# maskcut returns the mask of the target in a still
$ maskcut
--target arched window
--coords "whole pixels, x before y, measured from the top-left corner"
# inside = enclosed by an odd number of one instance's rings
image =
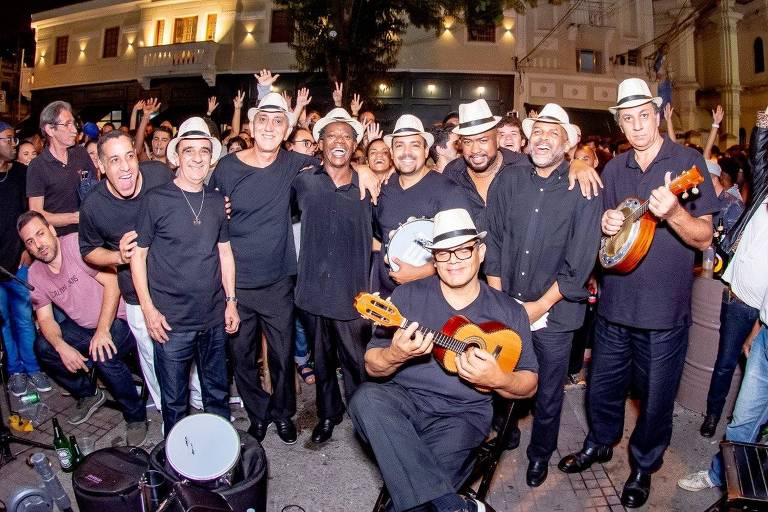
[[[761,37],[757,37],[754,41],[753,47],[754,55],[754,63],[755,73],[761,73],[765,71],[765,64],[764,51],[763,40]]]

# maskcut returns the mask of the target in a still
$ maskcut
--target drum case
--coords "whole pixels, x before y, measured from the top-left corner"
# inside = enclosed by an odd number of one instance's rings
[[[72,474],[72,484],[75,496],[80,512],[135,512],[141,509],[141,500],[138,485],[139,478],[149,467],[149,456],[146,451],[135,447],[114,447],[98,450],[86,456]]]

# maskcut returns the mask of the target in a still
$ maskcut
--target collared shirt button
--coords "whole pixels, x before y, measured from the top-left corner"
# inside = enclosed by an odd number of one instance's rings
[[[522,296],[522,293],[520,292],[517,293],[518,296]]]
[[[529,250],[525,250],[525,254],[529,254]]]
[[[544,192],[544,188],[540,188],[540,191],[543,192]]]
[[[537,208],[533,211],[536,213],[540,212],[539,211],[539,209]]]
[[[521,272],[521,276],[522,274],[524,277],[525,273],[526,272]]]

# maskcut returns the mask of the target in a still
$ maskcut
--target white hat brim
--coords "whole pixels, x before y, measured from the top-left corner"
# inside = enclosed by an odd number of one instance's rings
[[[319,142],[320,134],[325,127],[333,123],[339,122],[347,124],[352,127],[356,134],[356,141],[358,145],[361,142],[364,136],[364,127],[360,122],[352,118],[345,119],[337,118],[331,118],[323,117],[314,124],[312,131],[313,136],[316,142]]]
[[[652,102],[659,108],[660,108],[663,102],[662,98],[657,96],[649,99],[643,98],[638,99],[629,101],[620,105],[613,106],[608,108],[608,109],[612,114],[616,114],[619,110],[631,108],[646,104]]]
[[[458,135],[463,136],[468,136],[480,134],[490,130],[494,128],[498,125],[502,118],[501,116],[493,116],[494,121],[489,121],[485,123],[473,126],[470,126],[462,128],[460,124],[453,129],[452,132]]]
[[[485,230],[475,235],[465,235],[453,237],[443,240],[435,244],[428,242],[423,245],[429,250],[449,249],[461,245],[474,239],[482,240],[486,237],[487,233]]]
[[[434,137],[431,133],[423,131],[419,132],[416,131],[412,132],[406,132],[395,134],[388,134],[383,136],[383,139],[386,145],[391,149],[393,137],[394,138],[415,135],[421,135],[425,140],[427,149],[431,148],[434,143]]]
[[[210,165],[213,165],[217,162],[221,155],[222,149],[222,145],[220,141],[214,137],[211,136],[207,137],[200,136],[180,137],[177,136],[170,141],[166,149],[166,155],[168,160],[173,166],[178,167],[179,163],[177,148],[178,143],[182,140],[191,140],[195,139],[202,140],[210,140],[212,145],[211,160]]]
[[[569,123],[564,123],[551,120],[543,120],[536,118],[527,118],[522,121],[522,125],[523,133],[526,139],[530,140],[531,133],[533,125],[538,121],[539,122],[550,124],[557,124],[561,126],[565,129],[568,138],[569,148],[577,143],[578,134],[574,125]]]
[[[292,129],[296,124],[296,119],[293,112],[287,111],[282,109],[264,108],[253,107],[249,109],[247,114],[249,122],[252,122],[258,112],[281,113],[285,115],[289,122],[289,128]]]

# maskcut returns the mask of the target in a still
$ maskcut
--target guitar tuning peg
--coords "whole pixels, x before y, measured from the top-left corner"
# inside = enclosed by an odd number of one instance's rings
[[[689,193],[688,192],[684,192],[681,197],[685,200],[688,199],[689,195]]]
[[[698,195],[699,193],[699,189],[697,187],[693,187],[691,190],[691,191],[694,195]]]
[[[374,292],[373,295],[378,297],[379,295],[380,297],[380,292],[376,291],[378,292]]]

